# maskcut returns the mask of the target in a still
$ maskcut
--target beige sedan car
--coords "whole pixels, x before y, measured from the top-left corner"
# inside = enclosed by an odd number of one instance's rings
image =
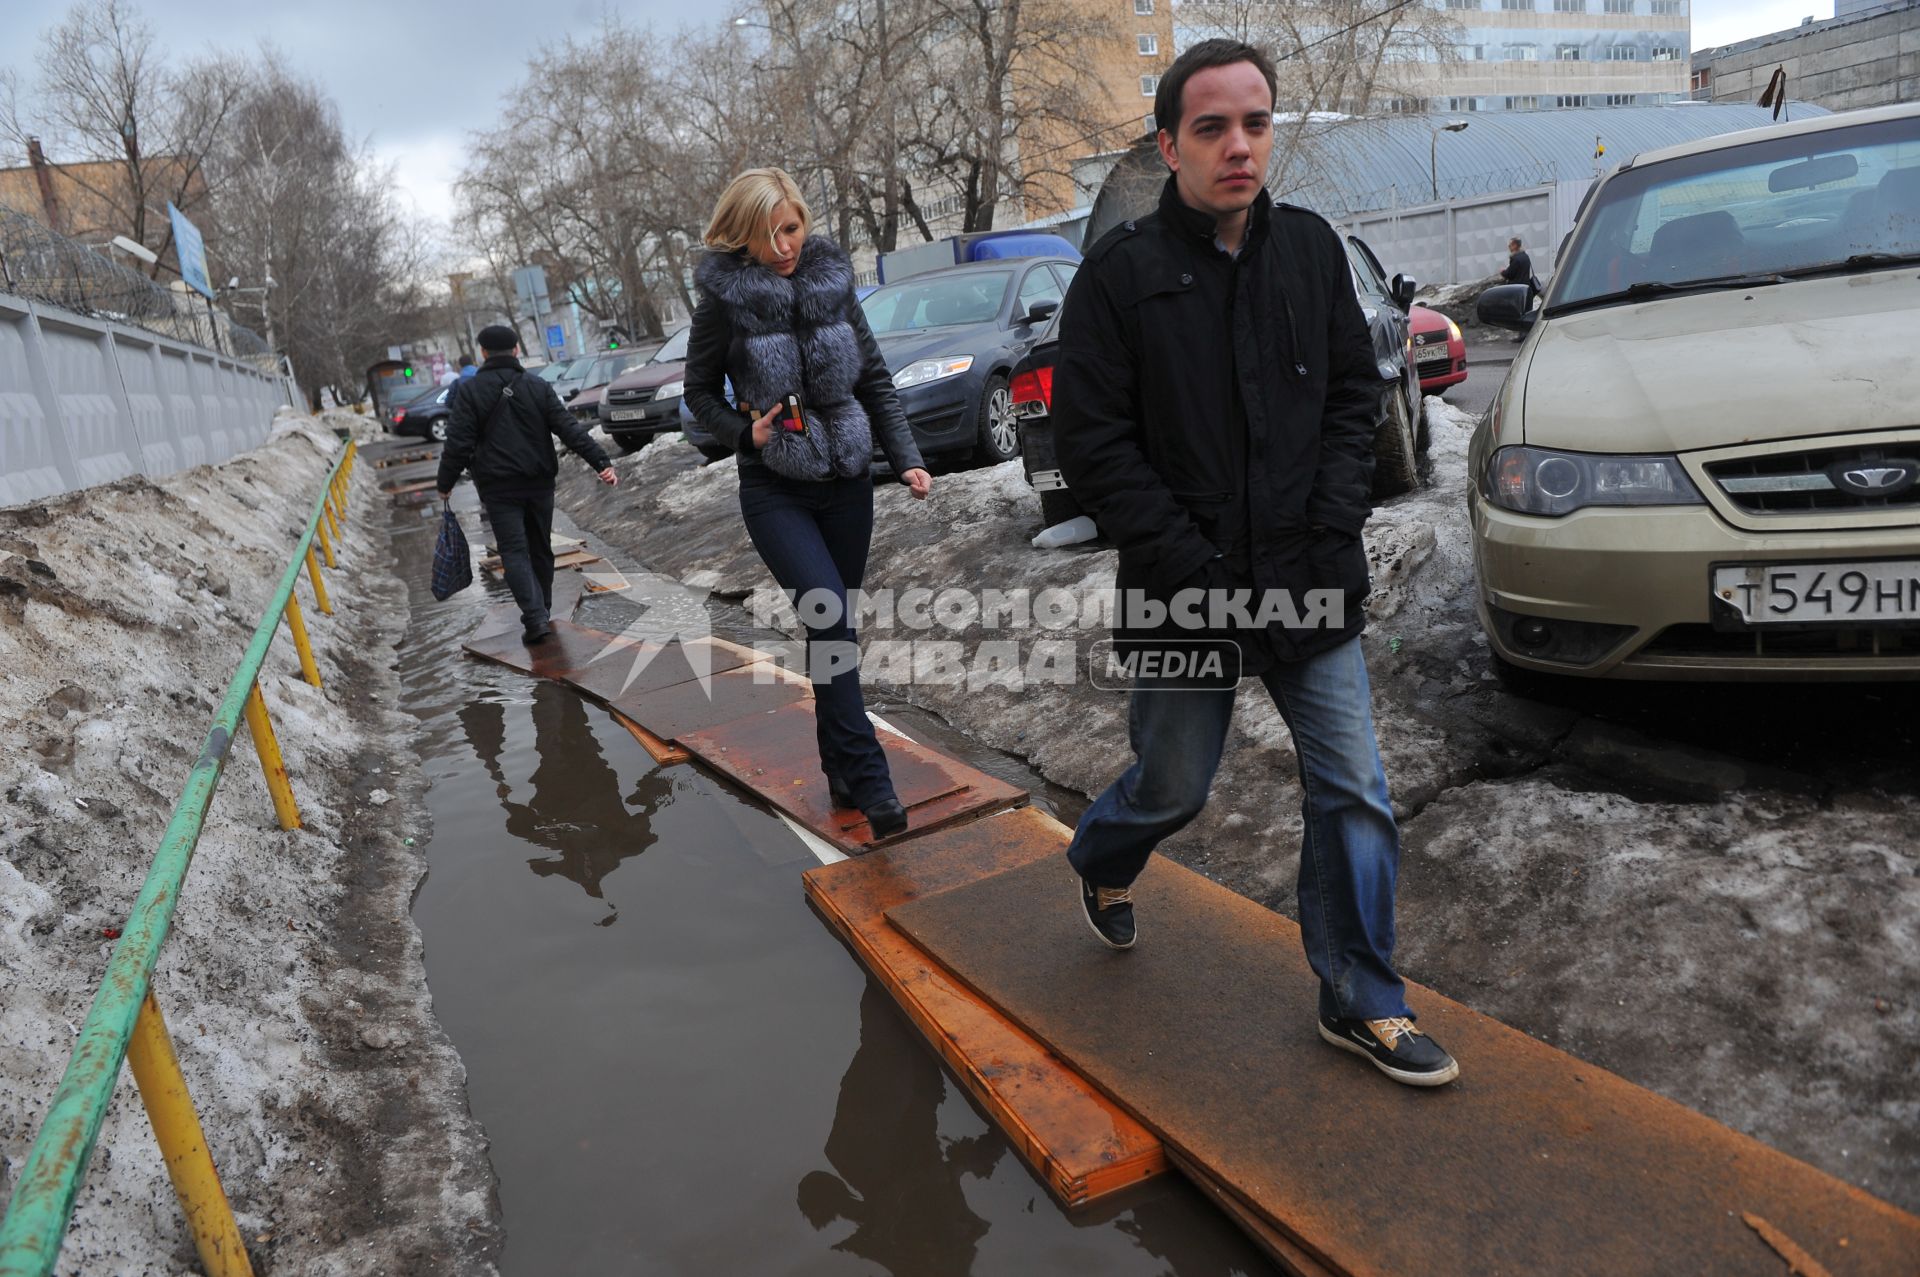
[[[1920,677],[1920,288],[1920,104],[1799,120],[1640,155],[1590,193],[1539,310],[1528,311],[1524,285],[1489,289],[1478,306],[1482,321],[1531,331],[1470,447],[1470,509],[1480,617],[1501,668],[1637,679],[1839,679]]]

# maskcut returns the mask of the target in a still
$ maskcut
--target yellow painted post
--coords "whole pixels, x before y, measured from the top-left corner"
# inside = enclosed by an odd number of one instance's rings
[[[205,1141],[204,1135],[154,995],[149,987],[137,1018],[126,1054],[180,1204],[208,1277],[251,1277],[252,1271],[236,1222]]]
[[[316,522],[316,532],[322,547],[327,566],[331,568],[337,568],[337,562],[324,525],[324,520]]]
[[[319,610],[324,614],[333,614],[330,602],[313,549],[310,543],[306,553],[307,567]]]
[[[289,830],[301,827],[301,820],[291,787],[289,776],[274,733],[264,700],[256,681],[250,692],[245,705],[245,716],[275,808],[280,827]]]
[[[323,686],[315,661],[301,611],[295,594],[289,593],[285,614],[295,640],[303,675],[308,683],[317,688]]]
[[[340,530],[334,512],[330,495],[323,504],[323,510],[326,522],[331,529],[335,539],[340,539]],[[344,540],[341,545],[344,549]]]

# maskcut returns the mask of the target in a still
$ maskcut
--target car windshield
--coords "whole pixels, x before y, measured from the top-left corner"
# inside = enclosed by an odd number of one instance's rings
[[[565,377],[575,361],[563,361],[550,364],[539,370],[537,375],[550,383]]]
[[[683,327],[668,338],[664,344],[651,356],[650,363],[665,363],[685,360],[688,352],[690,329],[689,325]]]
[[[1547,301],[1547,312],[1677,290],[1772,283],[1801,274],[1863,269],[1920,253],[1920,117],[1908,117],[1773,139],[1692,155],[1624,171],[1606,182],[1561,261]]]
[[[861,303],[871,329],[878,334],[922,328],[992,322],[999,317],[1012,276],[1008,271],[984,271],[922,279],[911,279],[877,289]]]

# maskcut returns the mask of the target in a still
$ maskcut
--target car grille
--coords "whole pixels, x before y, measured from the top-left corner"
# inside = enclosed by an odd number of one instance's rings
[[[1705,624],[1682,624],[1669,627],[1633,655],[1726,656],[1760,659],[1822,657],[1839,658],[1920,656],[1920,628],[1864,627],[1778,631],[1772,630],[1722,631]]]
[[[642,389],[635,390],[624,390],[610,393],[605,396],[607,402],[611,404],[631,404],[645,401],[652,397],[653,391]]]
[[[1804,514],[1809,512],[1920,508],[1920,457],[1920,441],[1880,446],[1852,446],[1713,462],[1706,464],[1707,473],[1737,508],[1752,513]],[[1854,470],[1882,472],[1906,470],[1909,477],[1888,496],[1853,491],[1836,481],[1835,474]]]

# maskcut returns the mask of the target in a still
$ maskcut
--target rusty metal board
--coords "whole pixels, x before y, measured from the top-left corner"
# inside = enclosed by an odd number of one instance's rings
[[[522,643],[518,623],[503,632],[487,633],[486,629],[465,643],[463,648],[472,655],[497,662],[535,676],[563,680],[570,671],[586,666],[611,646],[621,648],[634,646],[632,641],[556,618],[551,623],[552,634],[541,643],[530,646]],[[606,659],[608,663],[618,659],[617,654]],[[556,596],[561,589],[556,581]]]
[[[1337,1277],[1337,1270],[1329,1268],[1291,1239],[1271,1225],[1210,1175],[1206,1169],[1183,1157],[1175,1150],[1167,1150],[1168,1162],[1246,1232],[1287,1277]]]
[[[694,680],[700,676],[692,662],[704,659],[709,675],[749,665],[759,655],[731,644],[723,646],[704,640],[694,640],[692,644],[643,642],[618,649],[608,648],[605,654],[570,672],[566,681],[588,695],[607,703],[626,695],[640,695]]]
[[[1416,985],[1408,993],[1422,1025],[1461,1059],[1461,1080],[1433,1091],[1402,1087],[1316,1036],[1316,988],[1293,923],[1159,856],[1135,886],[1141,943],[1124,954],[1105,949],[1089,932],[1064,864],[1044,861],[891,909],[888,917],[965,983],[1063,1058],[1272,1228],[1331,1270],[1371,1276],[1568,1272],[1606,1275],[1780,1273],[1780,1261],[1741,1217],[1757,1213],[1834,1272],[1912,1274],[1920,1248],[1920,1219],[1718,1123]]]
[[[927,835],[891,849],[809,870],[803,877],[809,900],[881,984],[999,1127],[1032,1170],[1064,1206],[1072,1209],[1165,1172],[1167,1165],[1160,1142],[1044,1048],[952,978],[885,920],[888,908],[1036,860],[1058,857],[1070,832],[1039,811],[1023,808]]]
[[[813,703],[796,701],[771,713],[674,736],[678,743],[715,769],[732,778],[843,850],[856,853],[876,844],[869,825],[858,811],[833,808],[820,766]],[[1026,802],[1026,791],[883,729],[876,733],[886,754],[895,790],[909,817],[909,830],[881,843],[896,842],[977,815]]]
[[[808,694],[807,686],[786,679],[757,677],[752,665],[722,671],[704,682],[689,681],[646,692],[627,691],[608,703],[658,737],[693,749],[685,738],[691,733],[744,719],[758,723],[781,707],[804,700]]]

